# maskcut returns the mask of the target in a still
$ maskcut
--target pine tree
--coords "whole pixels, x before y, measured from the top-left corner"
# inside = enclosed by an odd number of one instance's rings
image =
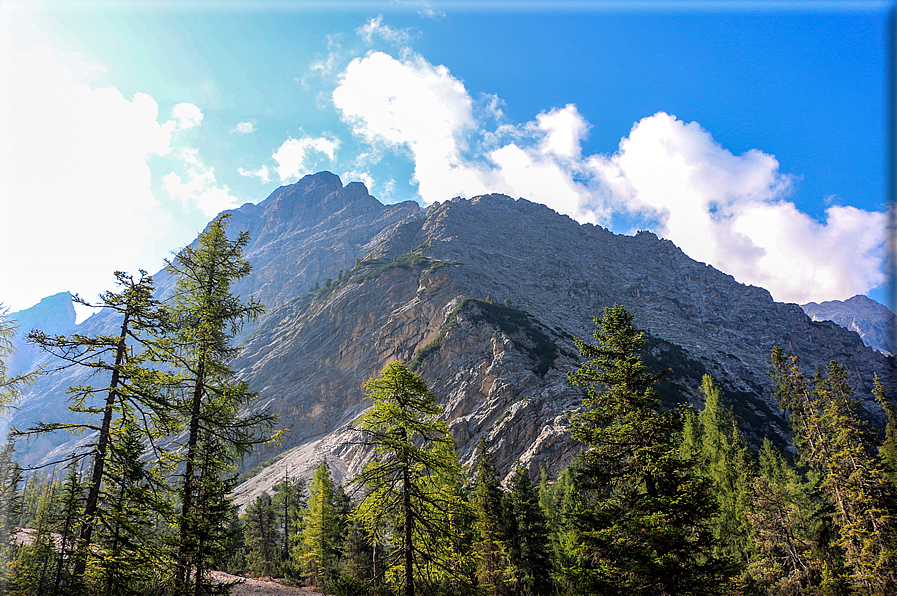
[[[53,535],[56,528],[59,491],[59,482],[47,482],[44,477],[38,485],[44,489],[36,499],[33,517],[29,520],[31,545],[19,547],[11,564],[10,577],[5,593],[10,596],[35,596],[39,594],[53,594],[56,565],[59,557],[57,544]]]
[[[78,593],[83,587],[83,577],[69,569],[78,546],[76,538],[78,527],[82,520],[84,491],[76,467],[77,462],[73,461],[69,466],[69,470],[61,490],[60,501],[59,521],[57,527],[60,540],[59,550],[55,557],[55,567],[52,593],[57,594]]]
[[[424,381],[399,362],[392,362],[386,366],[379,377],[366,382],[367,397],[374,401],[374,406],[356,421],[366,444],[374,447],[376,456],[352,482],[366,491],[352,516],[365,527],[377,552],[391,543],[393,554],[375,565],[377,573],[407,596],[413,596],[419,589],[426,590],[449,577],[465,583],[467,579],[459,572],[457,554],[452,543],[458,510],[465,506],[455,487],[447,484],[446,479],[457,478],[461,471],[447,424],[437,419],[442,410]]]
[[[839,533],[838,544],[844,552],[846,562],[851,571],[851,580],[856,588],[878,593],[897,591],[897,519],[893,510],[892,487],[873,452],[872,441],[863,421],[858,414],[858,403],[848,382],[845,368],[833,360],[827,367],[824,375],[817,370],[811,383],[800,372],[798,360],[775,347],[770,361],[771,373],[780,405],[787,411],[795,434],[795,444],[803,461],[822,475],[822,486],[834,507],[834,521]]]
[[[250,237],[243,231],[232,242],[225,232],[229,214],[217,217],[200,236],[195,246],[185,247],[165,268],[176,280],[171,315],[173,334],[168,350],[181,376],[184,395],[179,405],[186,429],[182,456],[183,473],[179,489],[180,506],[175,562],[175,589],[178,594],[200,594],[211,590],[205,575],[215,557],[226,558],[227,529],[223,523],[231,506],[227,496],[233,487],[234,462],[267,438],[263,434],[274,418],[264,414],[239,415],[242,408],[256,396],[243,383],[234,381],[228,363],[238,350],[230,343],[245,321],[255,319],[263,310],[262,305],[253,300],[245,303],[232,293],[232,284],[250,273],[252,267],[241,256]]]
[[[606,308],[603,317],[596,319],[596,345],[576,340],[581,354],[589,360],[569,376],[572,383],[587,389],[583,410],[572,414],[570,428],[573,437],[586,445],[577,457],[575,470],[582,491],[583,505],[567,514],[567,526],[574,537],[576,566],[564,570],[566,581],[581,593],[609,593],[680,594],[724,592],[729,582],[727,567],[713,555],[714,543],[709,523],[717,511],[706,481],[696,476],[690,462],[681,456],[677,433],[680,429],[680,412],[663,410],[654,385],[663,375],[648,372],[638,352],[645,338],[631,323],[633,316],[620,306]]]
[[[522,596],[537,596],[549,593],[551,586],[550,577],[551,569],[550,546],[544,517],[538,501],[538,496],[526,468],[518,463],[510,482],[510,491],[504,495],[504,540],[507,550],[512,593]]]
[[[538,490],[540,507],[544,516],[551,546],[552,576],[556,578],[560,577],[559,573],[565,566],[569,567],[573,564],[568,559],[568,553],[565,543],[564,511],[565,503],[569,503],[577,491],[573,484],[573,474],[568,467],[560,473],[554,482],[550,482],[544,468],[541,472]],[[560,593],[565,593],[562,586],[558,586]],[[573,508],[568,506],[571,511]]]
[[[703,376],[702,389],[705,399],[705,406],[694,420],[697,424],[693,432],[698,440],[696,453],[691,457],[696,463],[696,471],[711,482],[712,492],[719,506],[718,514],[710,521],[716,543],[715,552],[718,556],[735,561],[743,568],[746,563],[744,557],[748,551],[748,527],[747,504],[753,479],[753,459],[740,434],[737,423],[732,414],[731,409],[723,407],[719,389],[708,374]],[[694,440],[689,435],[689,422],[685,423],[683,446]]]
[[[160,582],[160,571],[163,567],[164,553],[155,535],[155,516],[169,515],[171,509],[164,480],[158,470],[149,468],[143,459],[145,434],[133,418],[127,415],[118,419],[110,431],[110,451],[104,475],[104,485],[99,497],[96,549],[98,556],[91,561],[88,571],[92,594],[111,596],[137,595],[149,592],[153,586]]]

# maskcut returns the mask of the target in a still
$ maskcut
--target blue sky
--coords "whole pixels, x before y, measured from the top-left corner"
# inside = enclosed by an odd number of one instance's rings
[[[414,199],[422,204],[495,191],[544,203],[565,214],[627,234],[646,227],[674,241],[688,254],[791,303],[846,298],[861,292],[884,301],[885,65],[887,2],[535,2],[33,3],[2,3],[0,203],[5,232],[1,241],[0,300],[16,311],[64,289],[90,297],[111,286],[113,269],[158,271],[165,256],[187,243],[222,209],[262,200],[275,188],[323,168],[366,185],[383,203]]]

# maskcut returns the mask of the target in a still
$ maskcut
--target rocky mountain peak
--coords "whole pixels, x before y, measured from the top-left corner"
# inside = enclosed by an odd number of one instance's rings
[[[866,345],[886,355],[897,355],[897,317],[888,308],[864,295],[857,295],[845,301],[827,301],[820,303],[811,302],[800,306],[814,321],[832,321],[845,328],[858,333]]]

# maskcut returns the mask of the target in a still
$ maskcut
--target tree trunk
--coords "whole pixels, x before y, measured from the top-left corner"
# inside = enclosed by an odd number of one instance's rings
[[[80,536],[78,553],[76,557],[73,574],[77,579],[84,575],[92,538],[93,524],[98,506],[98,499],[100,491],[114,405],[120,378],[119,369],[123,361],[126,348],[126,340],[130,315],[130,309],[126,309],[121,329],[109,391],[107,397],[93,465],[91,480],[89,484]]]

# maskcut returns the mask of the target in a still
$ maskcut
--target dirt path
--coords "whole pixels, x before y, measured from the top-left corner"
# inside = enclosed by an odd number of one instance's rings
[[[265,596],[269,595],[284,596],[290,595],[295,596],[321,596],[320,592],[314,589],[285,586],[273,581],[266,581],[232,575],[219,571],[212,571],[212,577],[218,582],[240,582],[232,587],[230,592],[232,596]]]

